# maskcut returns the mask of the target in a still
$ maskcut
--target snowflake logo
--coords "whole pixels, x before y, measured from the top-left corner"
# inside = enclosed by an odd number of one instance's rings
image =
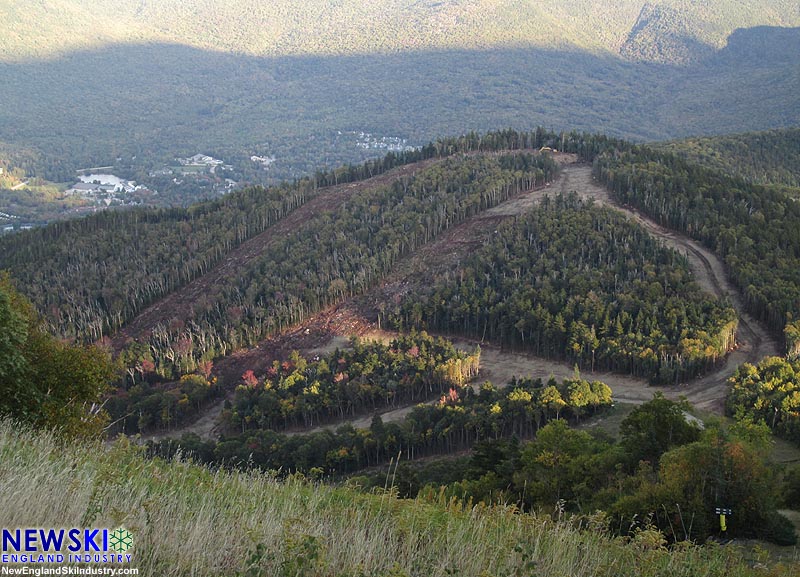
[[[109,544],[111,548],[118,553],[124,553],[133,546],[133,534],[121,527],[110,533]]]

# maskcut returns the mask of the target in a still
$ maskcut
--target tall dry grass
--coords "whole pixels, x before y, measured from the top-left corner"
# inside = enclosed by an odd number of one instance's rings
[[[0,524],[4,527],[125,527],[134,533],[134,563],[142,575],[353,576],[523,576],[702,576],[793,575],[796,568],[773,565],[769,570],[751,569],[735,547],[687,547],[669,551],[659,546],[658,536],[644,534],[631,543],[606,536],[598,522],[590,529],[578,530],[574,523],[520,514],[510,507],[469,506],[440,499],[397,500],[392,494],[366,495],[352,489],[325,486],[294,478],[279,480],[267,473],[214,471],[186,462],[167,462],[143,459],[140,448],[122,439],[111,446],[62,444],[51,435],[28,431],[6,421],[0,423]]]

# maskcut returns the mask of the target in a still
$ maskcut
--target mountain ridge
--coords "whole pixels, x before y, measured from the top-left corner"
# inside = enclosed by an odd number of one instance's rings
[[[58,183],[69,179],[80,166],[106,166],[119,157],[137,157],[139,174],[202,150],[224,159],[246,164],[253,153],[277,158],[266,177],[279,180],[311,173],[319,167],[362,161],[364,152],[338,133],[351,131],[406,138],[419,145],[440,135],[510,126],[526,129],[539,125],[605,132],[640,141],[670,139],[693,135],[754,130],[800,124],[800,103],[793,97],[800,79],[792,70],[786,40],[775,43],[774,62],[742,61],[726,48],[708,62],[687,67],[628,62],[614,56],[552,50],[445,51],[378,56],[257,58],[210,52],[174,45],[119,46],[106,50],[76,53],[56,61],[21,64],[0,63],[0,75],[9,80],[0,89],[5,105],[0,111],[0,141],[36,149],[45,161],[39,173]],[[756,33],[767,44],[774,35],[796,37],[799,29],[762,29]]]
[[[800,14],[789,1],[769,0],[756,7],[722,0],[702,4],[680,0],[653,2],[623,0],[610,6],[582,0],[536,2],[523,0],[448,0],[437,2],[410,2],[406,0],[383,0],[366,4],[353,0],[315,0],[304,2],[301,10],[290,0],[280,0],[266,5],[250,0],[238,0],[221,3],[204,0],[141,0],[135,4],[118,0],[98,0],[89,7],[75,0],[50,0],[41,3],[0,1],[0,27],[11,33],[0,37],[0,58],[41,57],[78,48],[125,42],[176,42],[201,48],[258,55],[386,53],[418,49],[532,46],[563,48],[567,46],[618,53],[635,31],[665,32],[667,38],[676,31],[716,49],[723,47],[727,36],[737,28],[765,25],[782,26],[800,25]],[[651,44],[650,34],[637,36]],[[31,43],[31,33],[36,31],[38,40]],[[91,36],[79,34],[83,30],[92,30]],[[659,33],[651,40],[658,45]]]
[[[800,123],[799,78],[793,65],[800,28],[800,12],[787,0],[769,0],[758,7],[722,0],[707,5],[683,0],[627,0],[607,6],[586,0],[449,0],[438,2],[383,0],[365,5],[357,0],[258,3],[248,0],[215,3],[208,0],[125,1],[101,0],[89,6],[76,0],[0,0],[0,100],[0,141],[41,154],[43,161],[28,174],[64,183],[81,167],[120,164],[128,179],[147,184],[148,174],[201,151],[233,163],[245,178],[274,183],[313,172],[316,168],[366,160],[369,154],[342,135],[364,133],[422,144],[443,134],[541,126],[602,132],[640,141],[780,127]],[[267,172],[254,173],[252,155],[276,158]]]

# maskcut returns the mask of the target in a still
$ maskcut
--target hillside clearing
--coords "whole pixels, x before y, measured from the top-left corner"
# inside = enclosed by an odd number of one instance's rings
[[[333,186],[323,191],[317,196],[296,209],[263,232],[248,240],[227,254],[224,259],[207,273],[183,286],[145,309],[113,337],[112,344],[118,351],[128,340],[141,337],[161,323],[188,320],[192,314],[194,306],[202,296],[215,293],[240,271],[270,248],[273,239],[287,236],[300,229],[306,228],[310,219],[316,214],[337,209],[356,193],[383,185],[402,176],[412,174],[433,164],[435,159],[403,166],[367,180]]]
[[[246,369],[261,374],[274,359],[286,357],[293,349],[310,356],[324,354],[348,345],[348,337],[391,339],[395,333],[378,327],[378,311],[387,303],[397,302],[414,287],[426,282],[436,272],[454,267],[473,250],[493,234],[498,224],[532,207],[546,195],[575,191],[582,197],[623,212],[668,246],[686,255],[699,285],[711,294],[729,298],[739,314],[738,345],[714,371],[677,387],[650,387],[645,380],[614,373],[584,373],[588,378],[605,382],[613,389],[615,401],[636,404],[647,402],[657,390],[674,399],[683,396],[699,409],[722,414],[727,388],[727,380],[742,362],[756,362],[765,356],[779,354],[778,344],[763,325],[744,312],[741,298],[726,276],[718,257],[695,241],[660,226],[633,209],[621,206],[611,199],[607,190],[593,179],[590,166],[577,163],[573,155],[556,154],[563,170],[557,180],[549,185],[519,195],[448,230],[438,238],[397,263],[392,274],[380,285],[365,295],[349,299],[308,319],[295,328],[265,340],[256,347],[240,351],[217,361],[215,371],[224,382],[236,383]],[[494,347],[489,343],[456,338],[457,345],[464,348],[482,347],[481,373],[476,382],[490,381],[499,386],[505,385],[513,377],[554,378],[561,379],[572,376],[575,367],[570,364]],[[402,407],[382,413],[382,417],[386,422],[402,420],[413,407]],[[356,427],[368,427],[372,414],[348,422]],[[202,431],[209,435],[212,429],[205,427]],[[342,422],[322,428],[336,428]]]

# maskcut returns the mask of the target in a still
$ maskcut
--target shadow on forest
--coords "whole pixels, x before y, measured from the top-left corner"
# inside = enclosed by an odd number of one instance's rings
[[[168,158],[201,150],[231,153],[259,145],[280,158],[293,158],[299,170],[348,161],[355,144],[339,142],[338,131],[360,131],[405,137],[416,144],[441,135],[511,126],[521,129],[537,126],[597,131],[639,140],[667,139],[692,134],[730,132],[800,124],[799,75],[795,59],[800,52],[800,28],[757,27],[732,33],[728,46],[701,63],[684,67],[629,62],[613,55],[526,48],[473,51],[433,51],[386,55],[262,58],[207,51],[176,45],[119,45],[101,50],[76,52],[55,60],[0,64],[0,102],[0,141],[36,146],[48,154],[83,162],[107,162],[122,152]]]

